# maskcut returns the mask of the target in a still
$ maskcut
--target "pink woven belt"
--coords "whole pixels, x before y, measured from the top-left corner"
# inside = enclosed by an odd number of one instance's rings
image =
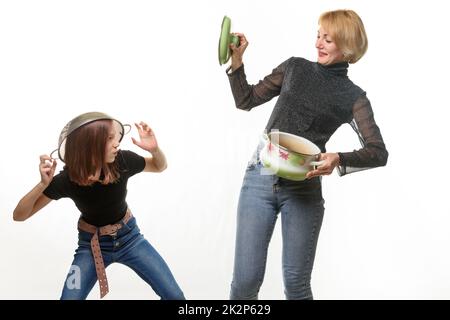
[[[90,243],[95,265],[97,277],[99,282],[100,292],[100,298],[103,298],[109,291],[104,262],[101,251],[98,236],[111,235],[115,234],[118,230],[122,228],[123,224],[121,223],[111,224],[100,227],[97,227],[86,222],[81,218],[80,218],[78,222],[78,228],[83,231],[93,234]],[[131,212],[128,208],[124,217],[121,221],[125,224],[129,221],[132,216]]]

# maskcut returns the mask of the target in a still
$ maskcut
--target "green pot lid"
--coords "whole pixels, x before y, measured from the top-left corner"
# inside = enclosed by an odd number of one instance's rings
[[[239,44],[239,37],[236,36],[230,33],[231,29],[231,20],[228,16],[224,16],[222,23],[218,49],[219,62],[221,66],[226,63],[230,59],[231,55],[231,50],[228,46],[233,42],[238,48]]]

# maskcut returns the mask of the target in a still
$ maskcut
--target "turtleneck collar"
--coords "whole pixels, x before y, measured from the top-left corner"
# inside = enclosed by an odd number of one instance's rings
[[[319,63],[317,63],[321,70],[331,73],[337,76],[346,77],[347,75],[349,64],[350,63],[343,61],[345,62],[340,62],[329,65],[323,65]]]

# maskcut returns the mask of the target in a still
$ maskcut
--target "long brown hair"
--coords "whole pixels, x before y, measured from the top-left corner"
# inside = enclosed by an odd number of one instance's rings
[[[103,172],[104,178],[98,181],[104,184],[116,182],[120,176],[116,161],[112,163],[107,163],[105,154],[107,141],[113,125],[111,120],[97,120],[82,126],[71,133],[67,138],[65,148],[65,154],[64,159],[66,164],[65,169],[67,169],[70,180],[79,185],[84,186],[91,185],[96,181],[91,178],[96,176],[96,174],[99,170]]]

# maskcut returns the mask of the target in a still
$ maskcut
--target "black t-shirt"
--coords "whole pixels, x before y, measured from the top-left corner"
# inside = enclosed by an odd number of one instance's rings
[[[115,223],[121,219],[125,214],[128,206],[126,202],[127,186],[128,178],[142,171],[145,167],[145,158],[131,151],[125,150],[120,150],[116,158],[120,174],[120,178],[114,183],[103,185],[99,182],[89,186],[80,186],[70,180],[68,174],[67,170],[63,170],[53,178],[49,186],[42,192],[48,197],[55,200],[66,197],[71,198],[82,214],[83,219],[90,224],[97,226],[103,226],[109,224]]]

